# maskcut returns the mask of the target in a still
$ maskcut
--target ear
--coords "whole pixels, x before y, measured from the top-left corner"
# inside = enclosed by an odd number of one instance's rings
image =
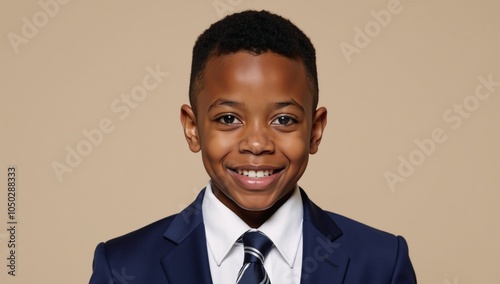
[[[196,117],[192,108],[188,105],[184,104],[181,108],[180,117],[181,123],[183,127],[185,137],[188,143],[188,145],[191,151],[196,153],[201,149],[198,135],[198,131]]]
[[[326,126],[327,120],[327,112],[326,108],[322,107],[320,107],[315,111],[312,124],[310,142],[310,148],[309,153],[311,154],[315,154],[318,150],[319,145],[321,141],[324,130]]]

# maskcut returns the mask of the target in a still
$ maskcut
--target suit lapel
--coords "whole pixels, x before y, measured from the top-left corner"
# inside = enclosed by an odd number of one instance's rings
[[[182,284],[189,283],[212,284],[206,243],[206,239],[201,207],[204,194],[204,190],[202,190],[195,201],[188,207],[178,214],[164,234],[165,237],[173,243],[172,249],[162,259],[161,263],[164,271],[170,284]]]
[[[349,256],[342,254],[342,244],[336,241],[342,234],[342,232],[332,219],[321,209],[308,199],[305,193],[301,188],[301,193],[304,205],[303,236],[303,254],[301,284],[319,284],[323,283],[336,284],[342,284],[349,261]]]
[[[161,263],[167,278],[170,284],[182,284],[189,283],[212,284],[201,207],[204,194],[204,190],[202,190],[195,201],[180,213],[176,217],[163,236],[172,242],[172,248],[162,259]],[[301,284],[319,284],[323,283],[336,284],[342,284],[349,261],[349,256],[342,253],[342,244],[337,240],[342,234],[341,230],[325,212],[309,200],[305,192],[301,189],[304,208],[303,237],[303,254]]]

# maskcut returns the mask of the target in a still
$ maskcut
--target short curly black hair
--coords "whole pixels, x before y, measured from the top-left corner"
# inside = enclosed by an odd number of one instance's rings
[[[213,24],[198,37],[193,49],[189,94],[190,104],[196,112],[196,96],[203,87],[203,74],[206,64],[212,57],[225,55],[241,51],[247,51],[257,55],[269,51],[279,54],[288,58],[299,59],[304,63],[309,84],[309,88],[313,96],[313,106],[315,110],[318,103],[318,84],[315,49],[310,40],[300,29],[287,19],[267,11],[257,11],[250,10],[230,15]]]

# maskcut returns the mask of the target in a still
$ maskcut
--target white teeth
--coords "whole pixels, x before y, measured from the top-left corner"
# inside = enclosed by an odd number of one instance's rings
[[[260,178],[269,176],[273,174],[273,170],[257,170],[259,171],[251,170],[245,170],[237,169],[237,173],[240,175],[249,176],[247,177],[256,178]]]

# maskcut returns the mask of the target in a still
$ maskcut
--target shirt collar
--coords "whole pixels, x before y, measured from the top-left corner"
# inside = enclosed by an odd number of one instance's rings
[[[239,237],[251,228],[234,213],[216,198],[212,191],[211,184],[207,184],[202,205],[202,215],[204,220],[206,235],[209,251],[216,263],[220,266]],[[297,185],[292,195],[259,229],[270,238],[281,255],[290,267],[292,267],[296,257],[302,235],[303,204],[298,187]]]
[[[303,207],[302,199],[297,185],[292,195],[259,229],[271,239],[277,249],[290,267],[292,269],[302,236]]]

